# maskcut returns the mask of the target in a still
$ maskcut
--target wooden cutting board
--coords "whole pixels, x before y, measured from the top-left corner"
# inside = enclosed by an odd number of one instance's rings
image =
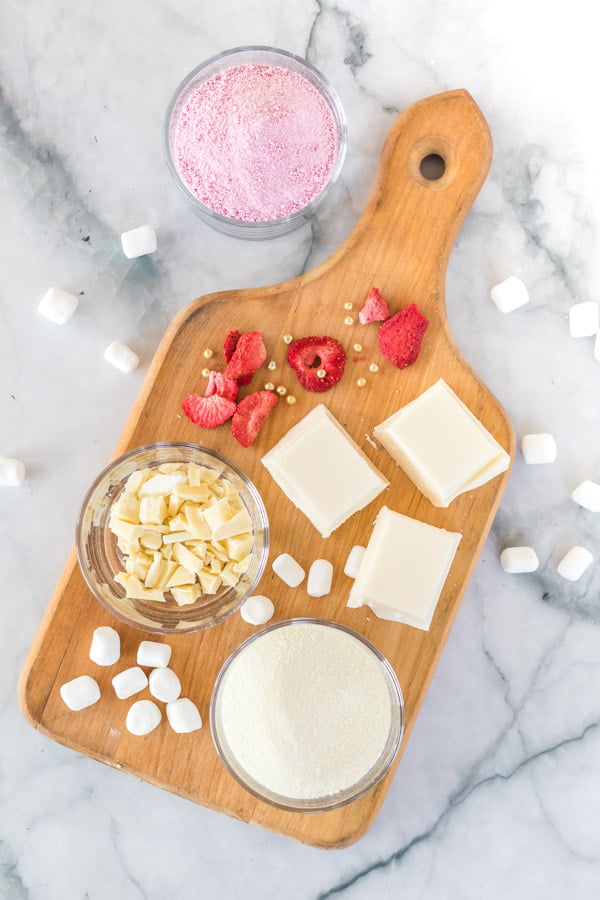
[[[246,471],[263,496],[271,523],[271,559],[287,550],[306,568],[319,556],[332,560],[335,572],[332,595],[318,600],[307,597],[305,586],[289,590],[268,570],[256,590],[274,599],[277,620],[295,616],[319,616],[341,622],[364,634],[388,657],[397,674],[405,697],[405,747],[507,481],[509,472],[453,502],[448,509],[436,509],[424,498],[383,449],[375,449],[367,439],[372,427],[442,376],[513,457],[515,438],[504,410],[462,358],[449,333],[444,301],[445,274],[450,251],[460,226],[486,176],[493,148],[486,121],[468,93],[460,90],[429,97],[406,110],[394,124],[386,142],[370,199],[355,229],[337,252],[315,270],[285,283],[264,288],[217,293],[197,299],[176,317],[162,340],[114,456],[143,444],[168,440],[196,442],[219,450]],[[32,725],[66,746],[206,806],[321,848],[341,847],[358,840],[372,824],[390,784],[395,769],[365,797],[337,811],[315,814],[290,814],[258,801],[238,786],[219,761],[210,737],[208,710],[211,688],[226,657],[254,630],[236,614],[220,625],[199,634],[164,638],[173,646],[172,664],[187,694],[198,703],[206,726],[192,735],[175,735],[165,722],[144,738],[130,736],[124,725],[129,701],[117,701],[109,681],[115,673],[134,663],[137,645],[145,635],[114,620],[88,592],[72,552],[32,647],[20,683],[21,708]],[[366,608],[351,610],[345,606],[351,585],[342,568],[352,545],[367,542],[377,510],[384,501],[391,508],[464,535],[428,632],[379,620]],[[261,464],[261,457],[287,430],[319,402],[324,402],[390,482],[390,489],[324,540],[287,500]],[[262,368],[241,395],[271,382],[284,385],[297,401],[293,406],[280,401],[254,445],[246,450],[235,442],[227,425],[211,431],[198,429],[180,413],[182,400],[189,392],[203,391],[204,348],[213,348],[212,368],[224,367],[223,338],[230,329],[263,331],[269,358],[278,363],[275,372]],[[402,372],[385,361],[377,348],[377,325],[361,326],[357,314],[367,293],[375,284],[395,309],[415,301],[430,321],[419,360]],[[345,345],[349,357],[342,381],[325,395],[304,392],[287,362],[284,336],[333,335]],[[91,673],[100,683],[102,698],[95,706],[74,714],[60,700],[59,685],[80,674]],[[103,669],[91,663],[87,654],[93,629],[103,624],[114,624],[123,639],[119,665]],[[421,161],[432,153],[445,160],[443,177],[430,181],[421,174]],[[380,371],[372,374],[369,364],[378,363]]]

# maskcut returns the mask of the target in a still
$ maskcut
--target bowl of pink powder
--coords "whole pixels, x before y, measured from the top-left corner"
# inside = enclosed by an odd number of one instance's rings
[[[338,96],[323,76],[302,58],[283,50],[258,46],[230,49],[199,64],[179,85],[167,110],[164,138],[167,163],[174,181],[201,218],[212,227],[231,236],[255,240],[275,237],[288,233],[308,221],[330,193],[341,172],[347,143],[345,116]]]

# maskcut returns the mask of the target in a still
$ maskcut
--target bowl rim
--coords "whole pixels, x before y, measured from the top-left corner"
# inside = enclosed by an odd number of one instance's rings
[[[220,624],[240,609],[244,600],[258,584],[265,570],[270,550],[270,527],[267,511],[263,500],[254,483],[242,469],[218,451],[193,442],[173,441],[160,441],[138,446],[113,458],[98,474],[86,492],[80,507],[75,526],[75,549],[79,569],[89,590],[97,601],[114,616],[131,627],[153,634],[188,634],[197,633]],[[136,622],[109,603],[97,589],[94,581],[91,577],[84,559],[82,541],[83,521],[91,501],[102,481],[121,465],[143,453],[158,450],[177,450],[179,449],[199,452],[223,464],[242,480],[257,507],[263,526],[263,546],[257,570],[252,582],[240,601],[225,615],[216,621],[188,628],[158,626]]]
[[[305,59],[290,51],[267,45],[242,45],[211,55],[187,73],[177,86],[168,104],[163,126],[163,147],[168,169],[177,186],[188,200],[206,220],[218,230],[227,229],[255,235],[262,231],[267,232],[274,229],[281,230],[282,235],[291,229],[292,225],[310,218],[337,182],[342,171],[347,149],[347,120],[339,95],[331,83],[318,69]],[[169,139],[171,121],[175,107],[181,95],[191,82],[205,69],[222,59],[249,52],[270,53],[282,58],[292,60],[299,66],[309,71],[317,81],[321,83],[328,98],[328,104],[339,128],[339,143],[336,162],[323,189],[310,203],[290,215],[277,219],[254,221],[236,219],[216,212],[198,200],[185,184],[177,171],[173,161]],[[275,235],[265,233],[264,237],[271,237]]]
[[[336,621],[317,617],[292,617],[271,624],[250,635],[230,653],[221,667],[214,683],[209,702],[209,721],[212,739],[219,758],[227,770],[241,787],[257,799],[281,810],[300,813],[316,813],[338,809],[361,798],[376,786],[389,772],[397,756],[403,739],[405,723],[405,706],[403,693],[396,673],[385,655],[366,637],[350,627]],[[357,791],[347,796],[352,786],[333,794],[304,801],[267,791],[263,792],[246,782],[230,763],[223,750],[216,722],[216,709],[220,687],[232,663],[246,647],[267,634],[280,628],[299,624],[313,624],[337,629],[358,640],[376,657],[384,672],[390,694],[391,707],[397,709],[397,720],[392,743],[386,755],[386,761],[379,772]],[[375,764],[363,777],[362,781],[379,763]]]

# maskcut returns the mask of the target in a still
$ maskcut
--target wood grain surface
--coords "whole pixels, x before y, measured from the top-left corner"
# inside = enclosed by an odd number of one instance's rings
[[[124,727],[129,701],[118,701],[109,682],[115,673],[135,662],[137,645],[145,635],[114,620],[87,590],[72,552],[32,647],[19,685],[22,711],[34,727],[66,746],[206,806],[319,847],[342,847],[359,839],[374,821],[405,747],[507,481],[508,471],[477,490],[461,496],[446,509],[436,509],[424,498],[383,449],[375,449],[366,438],[371,428],[442,376],[513,457],[515,436],[503,409],[462,358],[449,333],[443,296],[447,261],[458,230],[486,176],[493,148],[486,121],[468,93],[460,90],[429,97],[406,110],[393,125],[386,142],[369,201],[351,236],[323,265],[292,281],[264,288],[215,293],[194,301],[176,317],[162,340],[114,455],[150,442],[172,440],[195,442],[218,450],[245,470],[263,496],[271,524],[271,559],[287,550],[307,569],[315,558],[324,557],[335,563],[332,595],[317,601],[307,596],[304,585],[292,591],[268,569],[256,591],[273,598],[277,620],[309,614],[342,622],[366,636],[386,655],[397,673],[405,698],[406,726],[401,751],[391,772],[370,793],[346,807],[322,814],[285,813],[255,799],[233,780],[217,757],[208,726],[209,697],[216,677],[227,656],[254,630],[237,613],[215,628],[194,635],[163,638],[173,646],[172,666],[181,678],[184,693],[198,703],[206,726],[192,735],[175,735],[165,721],[146,738],[132,737]],[[351,584],[342,569],[352,545],[367,542],[376,513],[383,503],[395,510],[464,535],[428,632],[377,619],[368,608],[348,609],[346,603]],[[318,402],[324,402],[390,482],[390,488],[324,540],[284,496],[261,464],[261,456]],[[270,381],[283,385],[298,399],[294,406],[280,401],[254,445],[246,450],[236,443],[227,425],[211,431],[199,430],[181,414],[181,402],[188,393],[203,389],[203,348],[213,348],[212,367],[224,367],[222,343],[231,328],[263,331],[269,357],[278,363],[274,373],[262,368],[240,396]],[[361,326],[356,315],[373,284],[387,297],[393,311],[414,301],[431,321],[417,363],[400,372],[384,360],[377,347],[377,325]],[[342,382],[321,396],[304,392],[286,361],[284,336],[332,335],[342,341],[349,356]],[[99,682],[103,696],[97,705],[76,714],[68,710],[59,696],[59,685],[81,673],[91,673]],[[122,636],[122,659],[116,667],[99,668],[87,656],[93,629],[111,623]],[[446,162],[442,178],[429,182],[420,172],[421,159],[435,152]],[[373,361],[381,367],[376,375],[368,370]],[[347,315],[355,316],[354,325],[343,323]],[[367,378],[365,387],[356,386],[359,377]]]

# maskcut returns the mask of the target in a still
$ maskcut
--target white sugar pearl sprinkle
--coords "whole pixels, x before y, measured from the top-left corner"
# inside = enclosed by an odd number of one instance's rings
[[[82,675],[71,680],[63,684],[60,688],[60,694],[62,699],[69,709],[73,711],[79,711],[92,705],[100,699],[100,688],[96,681],[90,676],[86,675]]]
[[[101,666],[108,666],[112,665],[118,661],[120,657],[120,638],[118,632],[110,626],[102,626],[95,629],[93,633],[89,654],[90,659],[97,664]]]
[[[571,337],[588,337],[596,335],[600,326],[600,321],[599,308],[597,303],[593,301],[588,301],[572,305],[569,310],[569,326]]]
[[[107,346],[104,352],[104,359],[116,368],[125,373],[129,373],[135,370],[140,364],[140,360],[138,356],[130,347],[120,340],[116,340]]]
[[[312,564],[309,570],[307,585],[307,592],[309,596],[317,598],[325,596],[329,594],[331,590],[333,575],[333,566],[330,561],[323,559],[317,559]]]
[[[140,692],[146,688],[148,684],[148,678],[143,670],[138,665],[124,670],[113,677],[112,684],[116,694],[119,699],[126,699]]]
[[[510,574],[516,574],[534,572],[539,568],[539,561],[535,552],[531,547],[525,546],[506,547],[502,552],[500,556],[500,560],[503,570]]]
[[[571,494],[571,498],[579,505],[593,512],[600,512],[600,485],[589,480],[585,480],[576,487]]]
[[[0,457],[0,486],[21,486],[25,478],[25,465],[20,459],[5,457]]]
[[[199,729],[202,727],[202,720],[198,709],[194,703],[188,698],[179,698],[167,704],[166,709],[167,718],[170,725],[174,732],[182,734],[190,733]]]
[[[160,668],[168,666],[171,655],[171,649],[170,645],[147,640],[141,642],[138,648],[137,657],[137,664],[140,666],[154,668]]]
[[[123,252],[127,258],[131,259],[150,254],[156,251],[157,247],[157,240],[156,233],[152,227],[148,225],[145,225],[135,228],[121,234],[121,241]]]
[[[569,581],[573,582],[578,581],[593,561],[593,556],[589,550],[580,546],[573,546],[567,553],[558,564],[557,569],[559,575]]]
[[[59,325],[65,324],[71,317],[75,311],[79,302],[78,297],[62,289],[53,287],[46,292],[39,303],[37,309],[41,315]]]
[[[154,730],[160,722],[162,717],[159,707],[152,701],[146,699],[134,702],[127,713],[126,722],[126,727],[129,732],[137,736],[142,736],[147,734]]]
[[[356,579],[366,548],[361,545],[354,545],[351,550],[344,567],[344,574],[353,579]]]
[[[525,285],[520,279],[515,276],[510,276],[502,282],[496,285],[492,288],[490,293],[493,301],[501,312],[506,313],[511,312],[529,302],[529,294]]]
[[[180,696],[181,690],[181,684],[180,680],[174,671],[167,667],[153,669],[149,676],[149,688],[150,692],[154,697],[162,702],[167,703],[175,700]]]
[[[521,444],[522,453],[527,464],[544,464],[554,462],[557,456],[557,446],[554,438],[551,434],[545,433],[536,433],[534,434],[528,434],[523,436]]]
[[[248,598],[243,604],[240,610],[240,614],[247,623],[253,625],[260,625],[264,624],[271,619],[274,613],[274,605],[270,598],[263,595],[255,595]]]
[[[305,577],[305,571],[293,557],[286,553],[282,553],[272,562],[272,568],[276,575],[286,584],[291,587],[298,587]]]

